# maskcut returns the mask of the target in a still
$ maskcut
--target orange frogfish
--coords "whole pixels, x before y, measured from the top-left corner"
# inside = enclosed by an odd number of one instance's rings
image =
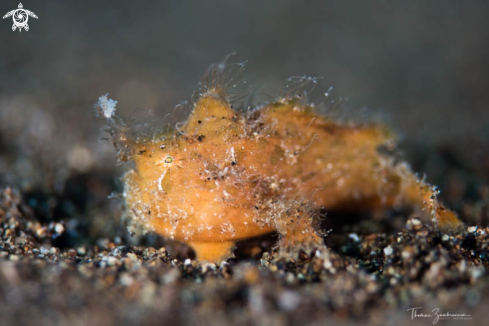
[[[273,101],[243,110],[234,110],[230,102],[236,95],[234,91],[240,82],[237,77],[244,64],[223,62],[210,66],[201,82],[188,119],[167,130],[155,132],[150,136],[133,130],[114,114],[116,102],[103,95],[94,107],[97,114],[105,117],[108,123],[107,129],[117,150],[119,161],[134,161],[133,167],[125,173],[123,196],[132,224],[141,226],[144,230],[186,243],[192,247],[198,260],[215,262],[233,257],[233,250],[237,241],[274,232],[279,234],[278,246],[280,255],[295,254],[301,251],[307,252],[324,246],[317,210],[376,210],[402,206],[412,207],[422,217],[443,229],[457,227],[460,223],[456,214],[442,205],[436,198],[436,188],[419,179],[406,163],[397,161],[380,149],[387,147],[393,148],[395,143],[393,133],[383,125],[366,123],[359,124],[341,123],[332,118],[320,114],[313,104],[308,104],[298,87]]]

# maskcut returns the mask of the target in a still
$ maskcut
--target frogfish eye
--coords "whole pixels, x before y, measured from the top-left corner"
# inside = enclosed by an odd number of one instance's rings
[[[167,163],[171,163],[173,162],[173,158],[170,156],[166,156],[164,162]]]

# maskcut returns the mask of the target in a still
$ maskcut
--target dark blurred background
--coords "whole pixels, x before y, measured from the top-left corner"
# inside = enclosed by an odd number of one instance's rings
[[[275,96],[284,80],[290,76],[309,75],[322,77],[317,92],[324,93],[333,85],[332,99],[348,98],[347,106],[354,109],[367,108],[372,115],[381,115],[402,137],[402,151],[417,171],[427,172],[429,181],[441,185],[443,199],[460,211],[466,198],[476,201],[484,197],[489,174],[489,3],[485,1],[232,1],[32,1],[22,2],[25,9],[33,11],[40,19],[29,18],[29,32],[11,32],[12,18],[0,20],[0,182],[15,184],[26,191],[45,187],[80,200],[83,190],[99,194],[101,203],[113,189],[117,189],[114,152],[109,142],[101,142],[103,121],[93,116],[92,107],[100,95],[107,93],[118,102],[118,115],[128,118],[136,108],[151,110],[159,116],[169,112],[181,101],[189,98],[207,66],[236,51],[236,60],[248,62],[246,78],[261,93]],[[0,15],[17,8],[18,1],[4,0],[0,2]],[[74,177],[72,193],[65,193]]]

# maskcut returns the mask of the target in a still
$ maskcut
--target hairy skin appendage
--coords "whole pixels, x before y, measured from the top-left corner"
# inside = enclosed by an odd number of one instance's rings
[[[96,113],[107,119],[109,132],[118,153],[119,161],[134,161],[134,167],[124,174],[124,197],[128,214],[134,224],[161,235],[187,243],[195,250],[198,259],[215,262],[233,257],[233,250],[237,241],[277,231],[280,235],[278,245],[280,255],[296,255],[301,251],[309,253],[314,249],[324,247],[318,214],[319,208],[352,211],[385,209],[400,205],[413,207],[423,218],[437,224],[442,229],[453,228],[461,224],[456,215],[438,202],[436,188],[418,179],[406,163],[399,163],[379,149],[394,146],[394,137],[386,127],[376,124],[345,124],[319,114],[314,105],[306,103],[304,94],[292,91],[274,101],[246,110],[236,111],[231,106],[233,91],[241,83],[236,77],[243,71],[243,64],[223,62],[211,66],[202,80],[188,120],[168,130],[155,132],[150,136],[134,131],[114,114],[116,102],[103,95],[95,106]]]

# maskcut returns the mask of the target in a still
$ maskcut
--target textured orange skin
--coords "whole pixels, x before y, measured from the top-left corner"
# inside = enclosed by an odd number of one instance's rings
[[[322,245],[319,231],[314,225],[313,208],[353,210],[382,209],[396,205],[413,205],[444,227],[460,224],[455,214],[439,205],[430,186],[418,180],[406,165],[393,163],[391,159],[378,153],[379,146],[392,146],[393,138],[386,129],[378,125],[362,126],[345,126],[318,115],[308,106],[294,100],[273,103],[246,114],[233,111],[225,99],[217,94],[210,94],[200,99],[179,135],[174,135],[165,141],[134,144],[135,169],[126,174],[125,197],[134,220],[146,228],[164,236],[185,242],[193,247],[199,260],[217,261],[231,257],[235,241],[277,231],[282,235],[279,245],[290,248],[308,249]],[[307,204],[299,204],[303,198],[308,198]]]

